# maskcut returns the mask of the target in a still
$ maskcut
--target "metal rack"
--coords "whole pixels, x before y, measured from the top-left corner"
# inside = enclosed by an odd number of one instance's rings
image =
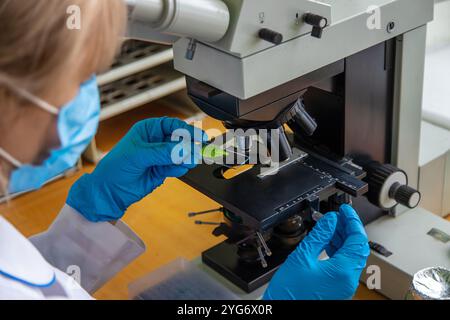
[[[98,83],[101,89],[102,108],[101,117],[102,121],[147,103],[174,93],[185,88],[185,81],[184,76],[173,69],[172,58],[173,60],[173,52],[171,48],[166,46],[155,44],[151,44],[135,40],[131,40],[125,43],[121,56],[117,60],[110,71],[98,77]]]
[[[180,90],[185,87],[185,81],[184,77],[174,70],[170,63],[166,63],[158,67],[140,72],[119,80],[106,84],[101,87],[101,101],[102,105],[101,120],[105,120],[109,118],[149,102],[163,97]]]

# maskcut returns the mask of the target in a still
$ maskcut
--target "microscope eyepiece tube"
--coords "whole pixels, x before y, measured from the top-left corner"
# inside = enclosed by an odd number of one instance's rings
[[[149,25],[154,30],[161,33],[183,37],[192,38],[200,41],[209,42],[215,42],[223,38],[228,30],[230,22],[230,13],[226,4],[221,0],[127,0],[131,20],[135,20]]]
[[[134,20],[150,23],[156,23],[162,19],[164,12],[164,0],[126,0],[127,5],[129,10],[130,18]]]

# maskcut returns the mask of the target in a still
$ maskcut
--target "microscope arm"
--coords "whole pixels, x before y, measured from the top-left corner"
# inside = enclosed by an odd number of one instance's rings
[[[225,3],[220,0],[126,0],[129,11],[129,20],[128,37],[131,38],[167,44],[172,44],[182,37],[190,38],[201,41],[208,42],[216,42],[223,38],[229,28],[230,22],[230,14],[228,8]]]

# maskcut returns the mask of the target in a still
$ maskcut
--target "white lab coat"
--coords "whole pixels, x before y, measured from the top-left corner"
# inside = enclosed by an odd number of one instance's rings
[[[66,205],[57,218],[47,231],[28,239],[21,234],[8,222],[0,215],[0,299],[92,299],[90,294],[98,289],[123,268],[145,251],[145,245],[131,229],[120,221],[115,225],[106,222],[102,223],[91,223],[72,208]]]

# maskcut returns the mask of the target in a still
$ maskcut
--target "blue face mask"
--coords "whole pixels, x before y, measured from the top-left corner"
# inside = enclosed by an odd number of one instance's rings
[[[17,90],[18,93],[38,106],[48,112],[58,116],[58,121],[57,126],[60,144],[59,148],[51,151],[49,158],[44,161],[41,165],[36,166],[22,163],[18,161],[5,150],[0,148],[0,155],[16,167],[17,169],[12,172],[10,177],[8,189],[11,194],[39,189],[49,180],[63,173],[76,165],[81,155],[92,140],[97,132],[100,114],[100,96],[96,78],[94,75],[90,80],[82,84],[76,98],[72,101],[60,109],[53,106],[23,90]]]

